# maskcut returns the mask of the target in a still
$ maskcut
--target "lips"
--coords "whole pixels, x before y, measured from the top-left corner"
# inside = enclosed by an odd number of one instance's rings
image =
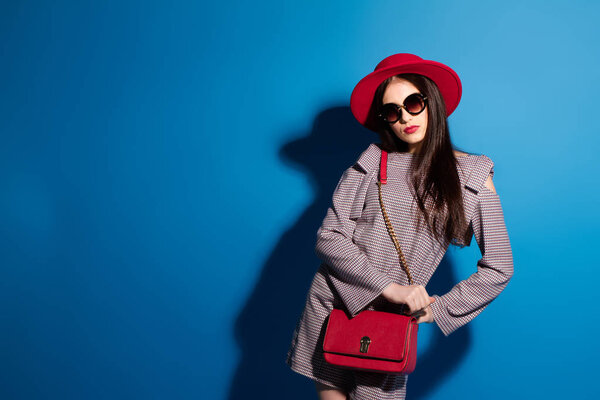
[[[420,127],[417,125],[412,125],[414,126],[410,126],[404,129],[404,133],[409,134],[413,133]]]

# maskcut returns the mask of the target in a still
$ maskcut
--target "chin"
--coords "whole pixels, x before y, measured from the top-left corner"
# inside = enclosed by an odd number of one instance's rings
[[[407,143],[412,144],[417,144],[423,141],[424,137],[425,136],[418,135],[420,136],[416,136],[413,134],[409,135],[397,135],[399,139]]]

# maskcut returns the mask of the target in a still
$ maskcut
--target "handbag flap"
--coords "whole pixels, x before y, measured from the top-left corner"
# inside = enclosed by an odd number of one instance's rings
[[[369,358],[396,361],[402,361],[407,355],[408,345],[412,331],[411,327],[417,327],[416,318],[400,314],[370,310],[363,311],[350,320],[342,309],[333,309],[329,317],[324,340],[323,348],[325,352],[348,355],[364,358]]]

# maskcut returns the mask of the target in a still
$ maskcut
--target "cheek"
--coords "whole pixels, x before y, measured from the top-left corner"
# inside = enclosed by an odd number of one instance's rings
[[[403,133],[402,129],[400,124],[397,123],[393,125],[393,130],[396,135]]]

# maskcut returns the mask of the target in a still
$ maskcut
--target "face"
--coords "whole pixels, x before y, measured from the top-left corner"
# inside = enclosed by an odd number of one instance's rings
[[[423,111],[417,115],[412,115],[401,108],[402,117],[394,123],[389,124],[392,130],[397,137],[408,144],[408,151],[412,153],[419,153],[421,145],[426,133],[428,120],[428,109],[426,106]],[[399,105],[403,105],[405,98],[412,94],[421,92],[410,82],[397,77],[393,77],[386,89],[383,96],[383,104],[392,103]]]

